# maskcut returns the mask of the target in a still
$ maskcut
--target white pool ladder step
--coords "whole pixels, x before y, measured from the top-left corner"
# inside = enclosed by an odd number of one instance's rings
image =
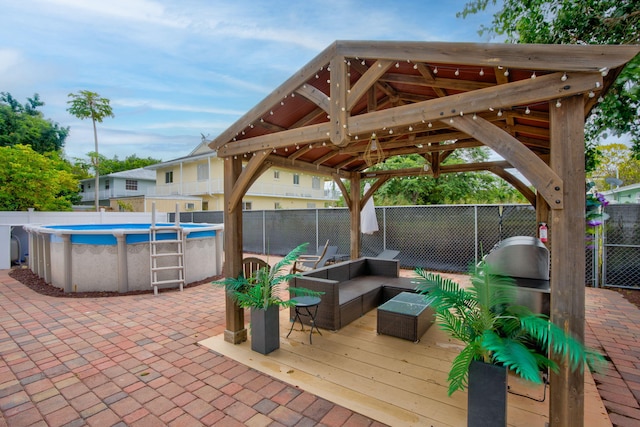
[[[186,242],[186,236],[183,228],[179,225],[157,225],[153,223],[150,228],[150,236],[149,240],[150,244],[151,285],[154,289],[154,295],[157,295],[159,285],[172,284],[179,284],[181,292],[185,283],[185,265],[184,258]],[[168,232],[175,232],[175,239],[159,239],[159,237]],[[160,266],[158,262],[161,259],[167,259]],[[160,244],[164,252],[158,253]]]

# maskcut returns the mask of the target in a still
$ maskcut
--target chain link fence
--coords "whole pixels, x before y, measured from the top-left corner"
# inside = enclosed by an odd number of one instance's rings
[[[370,235],[362,235],[361,256],[374,256],[386,249],[400,250],[399,258],[402,267],[412,269],[418,267],[441,272],[465,272],[503,239],[513,236],[537,236],[535,209],[529,205],[438,205],[434,206],[413,206],[379,207],[375,209],[380,231]],[[347,208],[259,211],[244,211],[243,216],[243,243],[245,252],[284,255],[301,243],[309,242],[311,252],[329,240],[331,245],[338,246],[338,253],[347,255],[350,251],[350,216]],[[605,212],[610,216],[595,247],[586,249],[586,279],[591,286],[640,287],[640,204],[628,205],[608,205]],[[181,222],[198,222],[223,223],[223,212],[187,212],[179,214]]]
[[[605,286],[640,288],[640,204],[617,204],[605,207],[604,212],[610,216],[605,222],[603,238],[601,263],[602,279],[601,283]]]

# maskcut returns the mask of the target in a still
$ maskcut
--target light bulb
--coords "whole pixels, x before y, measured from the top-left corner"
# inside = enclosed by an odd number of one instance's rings
[[[429,122],[428,125],[429,129],[430,128],[433,126],[431,122]]]
[[[474,119],[472,120],[477,120],[477,116],[476,113],[474,113],[472,118]]]
[[[399,68],[400,64],[399,66],[399,62],[396,62],[395,67],[398,68]]]
[[[438,67],[436,66],[433,71],[434,74],[437,74],[438,72]]]
[[[559,98],[556,103],[556,107],[559,108],[561,107],[561,102]]]
[[[417,69],[418,67],[417,63],[416,65],[415,63],[413,66],[413,69]]]
[[[484,71],[482,68],[479,73],[480,76],[484,76]]]
[[[455,76],[459,76],[460,72],[459,73],[459,69],[456,69],[455,74],[454,72]]]
[[[500,108],[497,114],[498,117],[501,117],[503,114],[502,110]]]
[[[527,106],[525,110],[525,114],[530,114],[530,110],[528,106]]]
[[[535,79],[537,76],[536,77],[536,72],[534,71],[531,76],[531,79]]]
[[[408,129],[410,132],[413,131],[413,127],[411,126],[410,125]]]
[[[567,79],[568,78],[566,73],[565,72],[561,78],[561,81],[566,81]]]
[[[595,97],[595,93],[592,91],[590,91],[588,95],[590,97],[588,98],[593,98]]]
[[[504,76],[509,76],[509,71],[507,68],[504,72]]]

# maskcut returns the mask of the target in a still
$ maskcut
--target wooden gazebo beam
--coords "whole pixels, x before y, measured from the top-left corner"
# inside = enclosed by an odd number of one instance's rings
[[[573,95],[590,91],[602,84],[602,76],[598,73],[576,73],[569,74],[569,81],[562,81],[563,73],[555,73],[533,79],[529,79],[464,93],[449,96],[350,117],[347,126],[347,131],[356,134],[375,131],[385,127],[407,126],[424,121],[436,121],[445,118],[456,118],[461,112],[468,115],[477,112],[483,112],[493,108],[509,108],[514,105],[525,105]],[[226,144],[218,149],[218,156],[223,157],[240,155],[259,150],[269,150],[302,144],[326,141],[334,126],[329,122],[296,129],[292,129],[273,134],[269,134],[236,141],[232,144]]]

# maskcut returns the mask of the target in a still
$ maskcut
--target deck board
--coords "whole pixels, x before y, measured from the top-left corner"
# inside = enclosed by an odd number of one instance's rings
[[[289,328],[288,309],[280,312],[281,348],[266,356],[251,351],[249,342],[236,345],[225,342],[222,334],[199,342],[204,346],[257,370],[388,425],[409,425],[457,426],[466,424],[466,392],[457,392],[451,397],[447,396],[447,376],[451,362],[461,347],[436,326],[430,328],[418,343],[376,334],[376,309],[337,332],[322,330],[322,336],[314,332],[313,345],[309,344],[308,326],[303,333],[297,324],[289,339],[285,338]],[[548,392],[546,402],[538,402],[512,394],[508,397],[508,422],[510,426],[544,426],[548,418]],[[589,373],[585,377],[585,417],[592,426],[612,426]],[[532,386],[510,378],[510,385],[514,391],[538,398],[543,394],[542,386]]]

